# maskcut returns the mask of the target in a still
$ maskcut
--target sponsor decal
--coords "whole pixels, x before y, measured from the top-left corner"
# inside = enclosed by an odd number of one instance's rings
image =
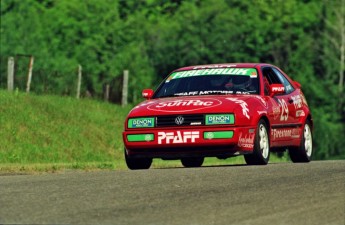
[[[171,100],[167,100],[159,102],[156,104],[151,104],[146,108],[152,111],[171,112],[181,112],[194,111],[218,106],[222,104],[222,102],[216,99],[206,98],[202,100],[196,99],[189,99]]]
[[[242,111],[243,115],[249,119],[250,119],[250,117],[248,113],[249,112],[248,105],[245,101],[241,100],[240,100],[237,98],[226,98],[229,100],[238,104],[242,107]]]
[[[195,140],[200,138],[200,134],[199,131],[182,131],[184,132],[179,131],[173,132],[158,132],[158,144],[167,144],[186,143],[195,143]]]
[[[239,147],[249,148],[253,148],[254,146],[254,141],[255,133],[250,133],[245,135],[244,136],[242,132],[241,132],[239,137],[238,144]]]
[[[291,98],[293,101],[293,102],[295,109],[298,109],[302,107],[303,106],[302,101],[302,99],[300,95],[295,95],[297,96],[291,96]]]
[[[208,125],[225,124],[233,124],[234,122],[234,115],[230,114],[219,114],[217,115],[206,115],[205,124]]]
[[[288,117],[289,111],[287,104],[284,99],[278,99],[279,105],[281,106],[281,110],[280,121],[287,121]]]
[[[305,116],[305,112],[302,110],[297,110],[296,113],[296,117],[304,117]]]
[[[299,138],[300,136],[300,129],[296,128],[292,128],[294,129],[272,129],[271,132],[271,136],[274,138],[272,139],[289,138]]]
[[[152,117],[148,118],[137,118],[129,119],[128,122],[128,127],[131,128],[139,128],[154,127],[154,118]]]
[[[272,87],[272,91],[275,92],[284,92],[285,90],[285,88],[283,87]]]
[[[187,92],[175,93],[174,96],[187,96],[204,95],[221,94],[233,94],[234,92],[235,91],[221,90],[204,90],[206,91],[202,91],[198,92],[200,91]]]
[[[168,77],[165,82],[169,82],[173,79],[176,79],[190,77],[198,76],[213,75],[242,75],[249,76],[253,78],[257,78],[257,74],[256,69],[252,68],[214,68],[212,69],[205,69],[191,70],[175,72]]]

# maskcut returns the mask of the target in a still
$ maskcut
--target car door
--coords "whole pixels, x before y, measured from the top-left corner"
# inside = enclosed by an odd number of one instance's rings
[[[291,135],[292,131],[295,121],[295,112],[294,105],[292,100],[291,95],[294,90],[291,84],[286,80],[286,81],[280,76],[283,76],[277,69],[271,66],[267,66],[262,68],[262,72],[264,80],[266,79],[269,85],[274,84],[282,84],[285,90],[283,94],[276,95],[272,97],[269,95],[268,91],[265,91],[266,98],[269,103],[270,110],[269,110],[268,114],[271,125],[271,136],[272,148],[278,143],[282,143],[283,142],[288,143],[292,139]]]

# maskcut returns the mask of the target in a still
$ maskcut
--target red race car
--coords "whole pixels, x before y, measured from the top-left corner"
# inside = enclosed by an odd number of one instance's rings
[[[153,158],[170,159],[180,159],[184,167],[198,167],[202,165],[205,157],[215,157],[222,159],[239,155],[243,155],[247,164],[254,165],[264,165],[268,163],[271,151],[289,151],[290,157],[293,162],[310,162],[312,153],[312,136],[313,122],[311,113],[299,83],[290,79],[284,72],[275,66],[267,64],[243,63],[219,64],[192,66],[178,69],[172,72],[160,85],[156,91],[149,89],[143,90],[142,94],[147,100],[134,107],[129,114],[125,122],[125,129],[123,133],[123,139],[125,147],[125,159],[129,169],[147,169],[151,166]]]

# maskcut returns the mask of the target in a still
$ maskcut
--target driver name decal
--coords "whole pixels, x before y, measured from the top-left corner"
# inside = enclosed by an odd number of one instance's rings
[[[158,144],[167,144],[186,143],[195,143],[195,139],[199,139],[200,135],[199,131],[188,131],[180,132],[182,131],[178,131],[174,132],[158,132]]]

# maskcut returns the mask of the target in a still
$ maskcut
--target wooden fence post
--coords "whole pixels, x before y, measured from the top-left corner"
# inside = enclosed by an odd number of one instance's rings
[[[80,97],[81,80],[82,78],[82,67],[79,63],[78,68],[78,74],[77,89],[76,98],[79,99]]]
[[[29,67],[28,73],[28,77],[26,91],[28,94],[30,91],[31,82],[32,76],[32,72],[34,60],[34,58],[31,54],[30,58]]]
[[[8,91],[13,91],[14,83],[14,59],[13,57],[9,57],[8,60],[8,76],[7,83]]]
[[[128,70],[124,70],[123,75],[123,79],[122,96],[122,107],[126,106],[129,103],[127,102],[128,96],[128,80],[129,74]]]
[[[108,84],[105,85],[104,99],[105,101],[109,101],[110,91],[110,85]]]

